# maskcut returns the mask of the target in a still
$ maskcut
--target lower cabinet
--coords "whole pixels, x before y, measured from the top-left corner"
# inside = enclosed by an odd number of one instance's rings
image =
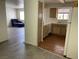
[[[44,39],[47,35],[48,37],[49,29],[49,25],[45,25],[44,27],[43,25],[43,37]]]
[[[64,35],[65,37],[66,33],[66,29],[67,25],[63,24],[52,24],[51,27],[51,32],[54,34],[60,35]]]

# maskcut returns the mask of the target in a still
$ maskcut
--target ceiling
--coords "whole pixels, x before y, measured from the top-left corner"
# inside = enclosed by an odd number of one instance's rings
[[[16,8],[24,8],[24,0],[6,0],[6,5],[7,7]],[[46,3],[62,3],[67,2],[78,1],[76,0],[38,0],[42,2],[44,1]]]
[[[76,0],[38,0],[42,2],[44,1],[46,3],[62,3],[67,2],[78,1]]]
[[[47,3],[64,3],[64,0],[43,0]]]
[[[6,5],[7,7],[16,8],[24,8],[24,0],[6,0]]]

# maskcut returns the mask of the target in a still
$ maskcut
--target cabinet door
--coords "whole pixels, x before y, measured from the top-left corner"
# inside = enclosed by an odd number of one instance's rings
[[[59,34],[60,33],[60,29],[59,25],[54,25],[53,23],[52,28],[52,33],[55,34]]]
[[[56,18],[56,10],[58,9],[54,8],[50,8],[50,18]]]
[[[52,26],[51,30],[53,34],[62,35],[64,35],[65,37],[66,33],[66,25],[54,24],[52,24]]]
[[[66,25],[61,25],[60,28],[60,34],[66,36]]]

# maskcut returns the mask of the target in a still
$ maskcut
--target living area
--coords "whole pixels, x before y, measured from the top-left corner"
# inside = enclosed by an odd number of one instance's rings
[[[24,1],[22,0],[16,0],[18,1],[14,0],[13,1],[11,0],[6,0],[6,16],[7,20],[8,34],[8,39],[17,39],[21,42],[24,42],[24,30],[25,32],[24,27]]]

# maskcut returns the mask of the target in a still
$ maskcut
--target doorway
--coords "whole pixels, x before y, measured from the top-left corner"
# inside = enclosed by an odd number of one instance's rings
[[[22,43],[25,41],[25,29],[24,25],[25,27],[24,20],[25,22],[24,17],[24,0],[16,0],[10,1],[12,0],[6,0],[6,14],[7,22],[7,26],[8,30],[7,28],[8,32],[8,39],[14,42],[15,40],[17,42],[18,41]]]
[[[60,54],[60,55],[64,55],[65,37],[66,37],[66,34],[65,35],[64,34],[62,35],[62,32],[65,31],[65,33],[66,33],[66,28],[67,26],[66,25],[52,24],[53,27],[52,28],[53,28],[52,31],[49,33],[43,38],[43,42],[39,42],[39,47],[46,49],[49,51],[53,52],[53,53]],[[45,34],[45,31],[46,29],[45,28],[43,33]],[[53,32],[55,30],[55,32]],[[56,26],[54,27],[54,26]],[[53,30],[53,29],[55,29]],[[58,31],[58,32],[57,32]]]
[[[38,10],[44,10],[42,11],[43,13],[43,18],[41,17],[42,18],[42,22],[40,24],[42,23],[41,29],[43,30],[39,31],[41,33],[41,37],[40,42],[38,39],[38,47],[45,49],[53,53],[58,54],[63,56],[64,55],[65,41],[66,43],[67,34],[70,34],[66,32],[68,31],[68,25],[70,25],[71,21],[71,15],[72,11],[71,7],[55,7],[49,8],[51,7],[46,7],[46,4],[43,4],[42,7],[43,8]]]

